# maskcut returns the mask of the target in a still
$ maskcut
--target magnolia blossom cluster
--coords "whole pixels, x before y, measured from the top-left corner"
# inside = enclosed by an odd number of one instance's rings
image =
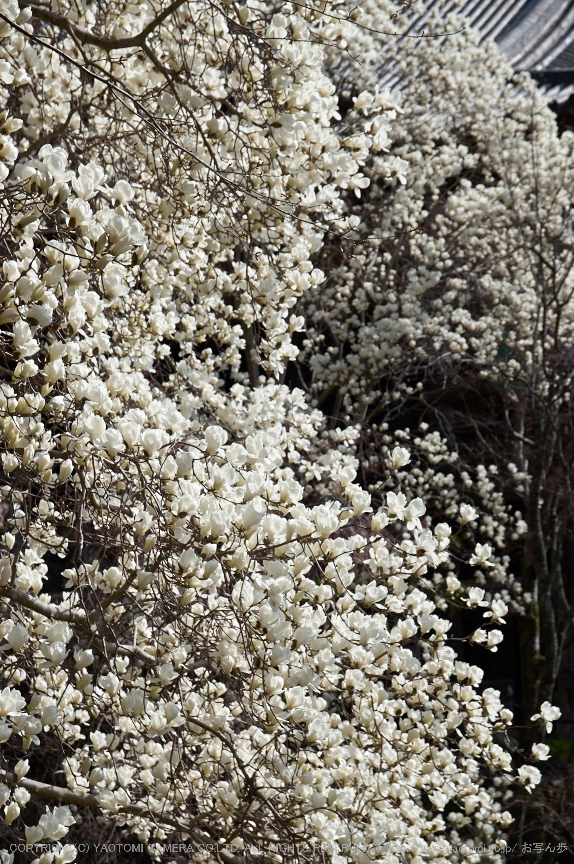
[[[0,593],[13,609],[0,626],[5,642],[5,687],[0,696],[3,741],[18,738],[24,751],[41,744],[41,736],[57,736],[74,750],[61,764],[76,803],[97,801],[103,812],[146,838],[163,839],[176,825],[184,837],[264,848],[289,836],[337,844],[382,847],[387,840],[416,839],[418,852],[444,837],[445,848],[466,836],[494,840],[511,819],[502,804],[513,774],[510,755],[494,739],[513,719],[492,688],[478,694],[482,671],[459,661],[445,640],[451,623],[439,616],[425,589],[425,575],[447,559],[450,529],[441,523],[431,530],[421,525],[423,502],[388,493],[386,509],[370,515],[370,496],[353,482],[353,470],[341,470],[339,499],[312,507],[302,504],[303,488],[292,478],[274,480],[278,453],[264,436],[248,436],[246,444],[228,443],[226,430],[214,425],[176,450],[164,430],[140,425],[126,417],[97,436],[93,422],[70,436],[58,471],[39,473],[30,463],[22,470],[46,491],[37,506],[29,508],[25,552],[15,543],[26,514],[18,508],[7,535]],[[106,558],[113,542],[118,550],[117,562],[80,561],[64,571],[67,589],[59,603],[43,591],[43,552],[58,545],[58,531],[74,523],[73,499],[84,508],[85,543],[107,536]],[[16,791],[6,784],[6,821],[13,822],[29,801],[24,761],[6,770],[7,779],[16,778]],[[506,607],[495,600],[485,614],[489,645],[496,645],[501,633],[488,625],[498,622]],[[410,532],[410,540],[394,543],[384,528],[402,525]],[[60,487],[71,487],[72,497],[54,507]],[[472,589],[468,603],[486,607],[479,589]],[[43,822],[26,832],[37,843]],[[110,439],[123,455],[112,462]],[[518,775],[532,785],[532,772]],[[33,695],[22,697],[23,684]]]
[[[478,34],[457,17],[440,19],[435,12],[424,21],[428,39],[389,39],[385,5],[375,2],[361,5],[370,30],[357,30],[356,51],[343,55],[330,50],[331,75],[345,104],[369,106],[368,91],[380,77],[394,76],[401,108],[393,122],[393,140],[384,165],[378,153],[371,156],[363,169],[371,181],[359,203],[347,198],[355,246],[343,257],[338,244],[326,241],[320,254],[327,281],[305,293],[299,307],[307,328],[297,363],[314,401],[335,418],[357,424],[356,454],[374,496],[389,485],[387,451],[404,439],[412,458],[401,479],[405,491],[428,499],[429,508],[452,521],[465,503],[475,507],[479,515],[466,528],[497,552],[495,566],[478,574],[479,583],[493,582],[507,601],[512,595],[517,608],[537,592],[531,585],[522,593],[509,568],[509,551],[520,547],[539,500],[557,538],[547,542],[558,547],[561,528],[551,509],[559,499],[561,513],[569,513],[570,491],[554,488],[554,477],[563,473],[574,368],[571,347],[573,319],[572,133],[557,134],[555,119],[533,81],[525,75],[513,76],[494,44],[479,44]],[[500,393],[481,416],[474,411],[472,392]],[[453,459],[473,432],[476,443],[489,453]],[[464,394],[454,407],[448,391]],[[500,444],[491,441],[493,419]],[[560,569],[558,552],[550,584]],[[437,427],[450,437],[446,448]]]
[[[428,423],[420,422],[417,435],[408,428],[390,431],[387,423],[372,424],[359,446],[360,463],[367,477],[375,482],[368,483],[368,489],[375,500],[384,501],[386,489],[398,490],[409,498],[418,497],[424,499],[429,514],[426,518],[447,518],[456,537],[458,558],[477,566],[472,578],[478,586],[487,586],[487,599],[503,600],[516,612],[524,612],[524,596],[523,587],[512,571],[508,549],[523,537],[528,528],[521,513],[506,503],[498,485],[499,471],[496,464],[467,466],[458,453],[450,449],[446,440],[438,431],[430,431]],[[445,583],[454,584],[460,563],[451,559],[432,577],[437,590],[444,590]],[[444,603],[439,594],[436,599],[440,606]]]
[[[362,164],[387,145],[387,126],[397,116],[392,100],[375,90],[358,94],[342,128],[334,86],[325,73],[323,43],[342,44],[359,26],[321,3],[273,9],[256,1],[239,6],[181,2],[159,12],[154,4],[54,3],[29,10],[0,1],[0,95],[6,107],[0,144],[4,238],[0,295],[0,395],[2,531],[0,553],[0,632],[2,653],[0,798],[7,836],[50,846],[36,864],[74,861],[75,849],[64,840],[86,807],[151,842],[173,835],[196,845],[198,863],[220,860],[205,847],[233,845],[240,858],[285,860],[291,843],[326,844],[333,862],[397,861],[384,844],[403,841],[413,864],[432,860],[472,860],[473,844],[502,844],[512,781],[534,787],[540,774],[530,763],[516,769],[503,738],[513,716],[491,687],[480,692],[482,670],[456,659],[429,580],[449,568],[449,525],[430,521],[421,495],[389,488],[380,507],[356,480],[356,430],[327,430],[321,411],[311,408],[302,389],[279,380],[286,361],[298,354],[291,337],[305,322],[292,312],[297,301],[325,278],[311,260],[329,233],[349,228],[341,195],[368,187]],[[467,592],[446,576],[446,593],[483,610],[484,624],[472,637],[495,650],[507,604],[476,587]],[[50,783],[32,777],[36,749],[60,760]],[[489,567],[491,546],[479,542],[470,564]],[[409,464],[408,450],[399,444],[390,452],[394,470]],[[534,722],[553,723],[557,710],[544,704]],[[39,798],[53,802],[36,818]]]
[[[387,120],[379,118],[380,131],[343,141],[329,125],[337,107],[334,86],[321,70],[321,47],[313,43],[321,34],[321,13],[269,15],[261,3],[246,4],[236,22],[225,6],[215,15],[210,4],[183,4],[150,35],[154,45],[123,50],[120,43],[154,26],[153,4],[113,4],[114,34],[120,47],[86,45],[84,49],[101,71],[84,82],[76,60],[77,46],[65,32],[67,17],[73,16],[76,42],[101,18],[104,5],[85,4],[81,15],[65,3],[54,3],[47,33],[64,35],[57,54],[45,40],[46,26],[41,27],[38,40],[25,39],[26,24],[1,48],[5,83],[15,87],[25,134],[33,151],[39,138],[57,140],[62,126],[87,169],[76,193],[85,203],[98,193],[105,176],[115,175],[119,161],[135,168],[112,194],[110,204],[120,204],[131,213],[142,213],[156,227],[149,256],[140,278],[152,303],[143,322],[136,297],[122,326],[127,328],[124,339],[134,370],[147,370],[156,359],[147,334],[175,343],[179,362],[176,374],[192,405],[215,386],[209,375],[222,368],[238,371],[245,342],[249,341],[250,365],[277,371],[294,354],[289,335],[302,324],[290,311],[303,291],[324,278],[308,259],[320,244],[323,226],[339,216],[338,189],[362,189],[368,182],[360,169],[370,149],[377,146]],[[114,265],[118,247],[127,242],[121,232],[108,243],[82,204],[72,216],[89,243],[96,244],[101,268],[108,266],[106,293],[111,300],[127,291],[124,273]],[[40,103],[28,73],[43,81],[43,98]],[[121,80],[116,79],[116,60],[122,58]],[[121,137],[107,135],[113,123]],[[308,214],[300,219],[284,218],[291,213]],[[92,144],[83,143],[87,127]],[[148,147],[149,131],[157,139]]]
[[[554,117],[534,83],[526,74],[513,76],[494,44],[478,45],[478,34],[470,28],[445,37],[466,23],[455,16],[441,20],[435,14],[426,21],[430,38],[405,42],[366,32],[360,65],[350,57],[332,57],[334,79],[346,97],[368,86],[391,65],[395,71],[402,109],[393,124],[392,157],[402,162],[394,176],[375,153],[364,169],[372,181],[359,206],[350,199],[358,245],[329,272],[326,284],[307,293],[304,303],[308,338],[303,354],[307,356],[314,394],[322,401],[333,388],[340,394],[341,409],[359,419],[392,406],[396,390],[387,382],[408,372],[410,384],[430,368],[437,376],[464,363],[465,374],[539,388],[540,395],[566,400],[572,375],[553,360],[570,341],[573,313],[571,243],[573,216],[571,204],[573,136],[569,131],[558,137]],[[377,2],[364,7],[373,28],[384,32],[384,16]]]

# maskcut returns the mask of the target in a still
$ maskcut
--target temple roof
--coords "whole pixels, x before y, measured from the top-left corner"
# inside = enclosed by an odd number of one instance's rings
[[[414,20],[409,32],[417,32],[424,28],[424,22],[433,11],[440,11],[441,15],[456,12],[466,18],[473,27],[478,30],[484,39],[494,39],[514,69],[528,71],[537,79],[550,101],[561,103],[567,100],[574,92],[574,0],[461,0],[427,0],[425,13]]]

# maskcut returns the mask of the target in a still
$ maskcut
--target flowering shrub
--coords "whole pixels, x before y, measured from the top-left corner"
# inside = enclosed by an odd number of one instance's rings
[[[305,324],[292,310],[300,297],[325,277],[310,261],[328,233],[344,233],[349,225],[341,192],[366,188],[362,164],[385,146],[395,111],[388,95],[360,95],[341,135],[334,86],[325,74],[322,42],[339,44],[356,32],[350,16],[334,14],[322,3],[274,9],[263,4],[66,4],[22,6],[1,0],[0,67],[4,107],[1,144],[2,281],[0,300],[2,499],[5,509],[0,575],[3,688],[0,693],[0,793],[7,836],[56,846],[35,859],[40,864],[75,860],[65,835],[86,807],[153,844],[174,833],[197,847],[196,861],[219,860],[205,845],[220,845],[223,860],[291,855],[281,844],[300,844],[301,856],[313,857],[317,843],[334,861],[397,860],[384,844],[399,843],[407,860],[474,860],[473,844],[493,844],[485,858],[496,861],[510,817],[503,807],[516,774],[503,736],[513,717],[492,688],[479,692],[482,670],[459,661],[447,641],[450,622],[436,613],[434,574],[448,567],[450,526],[429,523],[422,498],[389,491],[384,507],[372,508],[370,494],[354,482],[353,432],[334,430],[323,447],[324,419],[299,390],[280,382],[286,362],[298,353],[290,335]],[[476,588],[465,594],[457,579],[439,576],[445,595],[484,610],[485,624],[473,637],[495,650],[507,605]],[[59,768],[52,784],[35,780],[30,766],[35,749],[57,755]],[[540,778],[535,766],[522,765],[517,780],[530,789]],[[38,798],[52,801],[34,825],[25,808]],[[399,445],[389,453],[393,470],[408,464],[409,452]],[[490,566],[489,544],[478,544],[471,564]],[[539,721],[551,726],[557,710],[545,705]],[[330,497],[310,488],[314,476],[330,487]]]

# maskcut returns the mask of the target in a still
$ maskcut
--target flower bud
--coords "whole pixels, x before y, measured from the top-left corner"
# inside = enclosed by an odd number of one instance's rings
[[[5,825],[9,826],[17,819],[20,814],[20,808],[18,804],[13,800],[6,808],[5,813]]]

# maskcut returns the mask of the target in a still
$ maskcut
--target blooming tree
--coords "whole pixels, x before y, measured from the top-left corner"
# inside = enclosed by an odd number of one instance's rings
[[[513,76],[493,44],[480,45],[474,31],[457,32],[462,21],[429,19],[428,35],[451,32],[448,38],[414,40],[406,52],[385,37],[364,33],[360,64],[331,53],[332,76],[348,103],[354,93],[366,118],[372,106],[368,88],[390,61],[400,81],[402,112],[394,123],[390,156],[372,155],[364,169],[371,182],[359,202],[348,199],[356,246],[352,256],[342,257],[337,244],[326,242],[322,253],[327,282],[305,294],[301,304],[307,330],[299,359],[300,373],[316,403],[338,423],[342,418],[360,425],[360,456],[370,490],[378,495],[390,484],[385,451],[400,443],[411,449],[412,465],[402,470],[403,491],[433,499],[433,509],[453,520],[463,503],[477,508],[476,518],[467,520],[468,543],[489,544],[495,569],[482,567],[478,579],[492,595],[521,611],[524,653],[522,699],[526,719],[541,701],[551,701],[564,653],[572,643],[574,620],[569,588],[568,559],[573,527],[572,472],[573,290],[573,134],[558,137],[555,120],[533,81],[524,74]],[[364,7],[372,27],[383,29],[375,4]],[[509,567],[512,550],[517,571]]]
[[[358,32],[351,15],[316,2],[304,6],[199,2],[20,5],[4,0],[0,4],[2,283],[0,321],[3,534],[1,539],[0,588],[3,687],[0,692],[0,794],[7,838],[54,845],[36,864],[73,861],[76,850],[64,838],[86,809],[153,844],[174,835],[194,846],[196,861],[283,860],[328,855],[333,861],[474,860],[476,843],[493,844],[484,858],[495,861],[510,818],[504,807],[513,778],[531,789],[541,776],[530,762],[546,757],[542,744],[516,772],[503,735],[513,718],[492,688],[479,692],[482,670],[459,661],[447,640],[450,622],[437,613],[433,575],[448,567],[451,528],[428,521],[422,498],[389,491],[385,507],[371,507],[371,495],[354,481],[353,431],[330,430],[301,390],[280,382],[285,363],[298,355],[291,336],[305,324],[293,311],[298,300],[325,277],[310,260],[327,237],[350,229],[343,192],[367,187],[363,163],[386,145],[395,110],[388,96],[373,92],[365,122],[359,100],[340,129],[336,91],[324,68],[324,44],[343,46]],[[475,587],[466,600],[484,612],[486,644],[495,649],[506,607]],[[53,777],[37,779],[38,752],[57,762]],[[409,464],[404,446],[389,453],[390,468]],[[551,725],[557,712],[547,703],[534,721]],[[471,563],[483,566],[491,553],[479,546]],[[444,579],[446,597],[461,586]]]

